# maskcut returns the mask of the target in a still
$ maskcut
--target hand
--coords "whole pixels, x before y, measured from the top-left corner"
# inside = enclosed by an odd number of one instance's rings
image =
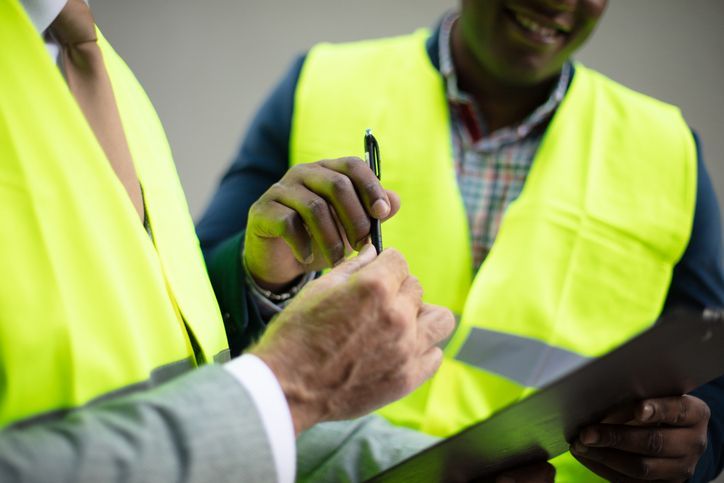
[[[251,351],[265,362],[277,377],[288,401],[297,434],[319,422],[358,417],[406,395],[434,373],[441,362],[443,352],[435,345],[451,333],[455,324],[453,314],[445,308],[422,304],[422,290],[417,280],[409,275],[407,264],[399,252],[388,249],[375,258],[375,249],[367,244],[357,257],[344,262],[325,275],[307,285],[272,322],[263,337]]]
[[[660,398],[641,401],[632,409],[624,410],[603,423],[584,428],[572,448],[572,454],[583,464],[602,477],[617,482],[635,482],[652,480],[670,482],[682,482],[692,477],[699,459],[707,445],[707,432],[710,410],[706,403],[695,397],[686,395],[679,397]]]
[[[244,257],[247,268],[259,285],[270,290],[279,290],[302,274],[334,266],[354,249],[359,250],[366,242],[371,229],[370,216],[385,221],[399,210],[399,197],[391,191],[386,191],[365,162],[358,158],[350,157],[294,166],[255,202],[250,209],[246,233]]]
[[[495,479],[495,483],[553,483],[555,478],[555,468],[549,463],[543,462],[507,471],[501,474]]]

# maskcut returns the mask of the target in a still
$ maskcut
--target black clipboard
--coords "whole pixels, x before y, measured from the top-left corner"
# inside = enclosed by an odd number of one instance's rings
[[[645,398],[684,394],[724,374],[724,309],[697,311],[678,309],[663,317],[650,329],[608,354],[551,383],[530,397],[503,409],[486,420],[471,426],[415,455],[373,478],[369,482],[421,483],[485,481],[503,470],[533,462],[547,460],[565,452],[582,427],[598,421],[613,408]]]

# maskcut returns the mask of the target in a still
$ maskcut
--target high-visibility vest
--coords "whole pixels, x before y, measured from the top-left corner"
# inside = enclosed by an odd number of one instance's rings
[[[120,114],[145,199],[149,232],[142,226],[127,194],[33,25],[17,0],[0,0],[0,131],[0,387],[0,427],[62,412],[96,400],[157,383],[202,363],[229,356],[222,320],[206,271],[165,134],[151,104],[129,69],[101,36],[99,42],[112,83]]]
[[[379,411],[393,422],[444,437],[488,416],[594,357],[600,356],[650,326],[662,310],[674,267],[687,246],[693,219],[696,188],[696,150],[691,133],[678,109],[632,91],[578,64],[568,92],[549,124],[521,194],[506,210],[496,241],[478,273],[473,278],[469,228],[454,169],[448,108],[443,81],[425,51],[426,30],[412,35],[338,45],[320,44],[309,51],[296,88],[290,148],[291,164],[360,153],[365,128],[372,128],[380,143],[383,185],[401,195],[401,212],[382,226],[385,245],[401,250],[424,289],[426,302],[448,306],[462,318],[445,351],[445,359],[437,375],[413,394]],[[561,481],[579,479],[568,469],[559,472]]]

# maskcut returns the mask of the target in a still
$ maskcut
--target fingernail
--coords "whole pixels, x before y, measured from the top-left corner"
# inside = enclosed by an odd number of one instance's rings
[[[306,265],[307,265],[311,264],[314,260],[314,253],[312,252],[304,259],[302,263]]]
[[[370,242],[370,238],[369,236],[365,236],[359,240],[354,244],[353,249],[359,252],[361,252],[364,246],[368,244]]]
[[[572,446],[571,451],[577,453],[584,454],[588,452],[588,448],[584,445],[579,442],[577,442]]]
[[[594,444],[598,442],[600,437],[597,430],[589,428],[585,428],[582,432],[580,436],[580,441],[585,445],[589,445]]]
[[[512,477],[505,475],[507,476],[501,476],[496,479],[496,483],[515,483],[516,480]]]
[[[652,417],[654,413],[654,409],[652,405],[650,404],[645,404],[642,410],[641,415],[641,421],[647,421]]]
[[[373,216],[378,219],[382,219],[388,215],[390,211],[390,207],[388,203],[383,199],[379,199],[372,205],[371,210]]]

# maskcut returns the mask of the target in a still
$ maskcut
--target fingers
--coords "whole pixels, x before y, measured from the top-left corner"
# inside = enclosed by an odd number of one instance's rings
[[[418,373],[417,377],[413,384],[414,388],[418,386],[428,379],[433,376],[440,366],[443,358],[443,351],[439,348],[435,346],[430,348],[417,359],[416,362]]]
[[[637,408],[635,413],[637,421],[646,424],[666,424],[672,426],[693,426],[704,422],[708,422],[710,415],[709,407],[701,400],[693,396],[687,395],[683,396],[651,399],[642,401]]]
[[[418,340],[419,346],[426,350],[437,345],[450,336],[455,327],[455,319],[451,311],[443,307],[428,304],[424,304],[418,318]]]
[[[281,187],[273,192],[276,201],[292,209],[301,217],[308,233],[316,243],[328,264],[332,266],[344,257],[344,243],[329,206],[323,198],[302,186]]]
[[[706,432],[700,433],[687,428],[645,427],[610,425],[595,425],[583,430],[577,443],[579,452],[598,447],[609,448],[640,455],[670,458],[682,457],[692,454],[702,454],[707,445]]]
[[[412,276],[408,276],[402,283],[399,290],[396,307],[402,314],[409,314],[416,319],[422,306],[422,301],[423,289],[416,277]]]
[[[356,256],[348,259],[339,264],[328,273],[321,278],[335,278],[338,282],[345,280],[355,273],[371,263],[377,257],[375,248],[371,245],[367,243]]]
[[[401,207],[401,201],[399,195],[393,191],[389,190],[386,190],[387,195],[391,205],[391,210],[389,214],[385,217],[380,220],[385,221],[391,218],[396,215],[399,211]]]
[[[290,248],[295,258],[302,264],[310,264],[313,260],[313,254],[311,241],[302,219],[295,210],[273,200],[261,200],[252,206],[250,213],[248,230],[263,238],[282,238]]]
[[[572,449],[572,454],[591,470],[608,479],[615,481],[659,480],[676,481],[684,481],[692,476],[695,468],[696,461],[684,458],[665,458],[645,457],[613,449],[603,448],[592,448],[580,447],[577,442]]]
[[[307,165],[299,168],[299,177],[304,186],[321,197],[333,207],[344,229],[347,238],[353,248],[360,248],[365,241],[370,231],[369,215],[358,194],[354,183],[348,174],[341,172],[320,162]],[[339,170],[347,165],[343,163],[337,163]],[[372,175],[378,186],[380,182]],[[370,170],[363,166],[370,174]],[[385,203],[387,203],[385,194]]]
[[[255,206],[250,214],[250,226],[267,223],[279,225],[273,230],[267,228],[267,232],[277,233],[285,238],[299,262],[308,265],[313,261],[314,253],[321,254],[327,265],[332,266],[344,257],[346,243],[357,251],[366,243],[371,228],[370,217],[386,220],[399,211],[400,201],[396,194],[386,191],[364,161],[358,158],[348,157],[300,165],[289,170],[285,176],[262,196],[261,207]],[[299,215],[299,221],[287,212],[270,205],[274,203],[282,204]],[[257,220],[259,216],[272,217],[277,219]]]
[[[362,159],[354,157],[348,157],[321,161],[320,160],[319,164],[344,175],[351,181],[363,204],[366,212],[371,216],[378,219],[384,219],[388,217],[392,208],[386,192],[375,175],[370,169],[368,165]]]
[[[396,295],[403,283],[409,277],[409,270],[407,262],[400,252],[394,249],[386,249],[380,254],[369,264],[357,272],[359,282],[369,287],[371,291],[381,294],[385,293]],[[369,246],[374,252],[374,247]]]
[[[507,471],[499,475],[496,479],[496,483],[544,483],[553,482],[555,477],[555,468],[549,463],[545,462],[543,463],[535,464]]]
[[[596,424],[583,429],[570,452],[585,465],[604,478],[621,482],[647,480],[683,481],[691,477],[698,461],[707,447],[707,429],[710,411],[707,404],[695,397],[686,395],[677,397],[658,398],[641,401],[628,409],[628,415],[619,419],[628,419],[628,424]]]

